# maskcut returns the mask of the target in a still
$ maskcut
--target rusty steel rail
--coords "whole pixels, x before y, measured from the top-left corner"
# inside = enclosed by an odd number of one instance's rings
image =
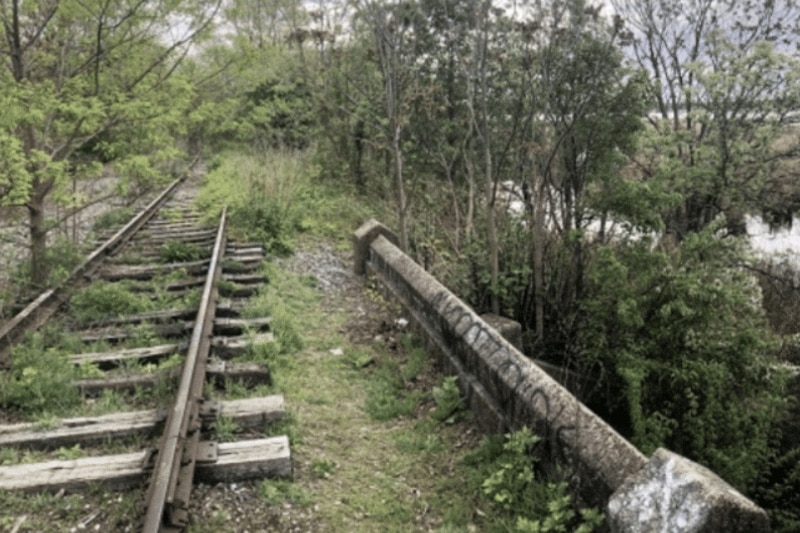
[[[15,343],[20,341],[25,333],[44,324],[63,302],[67,300],[82,277],[87,276],[106,257],[120,248],[153,217],[179,184],[186,180],[186,175],[175,180],[144,209],[123,227],[91,253],[87,257],[81,264],[74,268],[66,280],[57,287],[45,291],[10,320],[0,327],[0,367],[8,367],[12,363],[9,359],[10,349]]]
[[[200,415],[205,372],[209,353],[218,293],[217,285],[222,273],[221,259],[225,251],[226,241],[225,234],[227,207],[222,213],[208,272],[175,401],[170,411],[155,459],[146,501],[146,510],[143,528],[144,533],[182,531],[188,524],[188,506],[195,467],[201,454],[203,460],[214,460],[216,453],[216,443],[200,443],[201,424]]]

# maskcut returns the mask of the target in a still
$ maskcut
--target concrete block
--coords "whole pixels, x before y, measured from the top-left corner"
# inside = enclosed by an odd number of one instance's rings
[[[667,533],[728,533],[741,532],[753,533],[768,532],[770,528],[767,514],[708,469],[668,450],[658,449],[644,468],[638,473],[627,479],[610,498],[607,509],[607,518],[612,531],[618,533],[660,532]]]
[[[358,275],[366,275],[366,264],[369,259],[369,248],[371,243],[377,236],[382,235],[395,245],[398,245],[399,241],[396,235],[388,228],[381,223],[374,219],[370,219],[360,226],[353,234],[354,266],[354,272]]]
[[[522,341],[522,328],[520,323],[509,318],[490,313],[480,315],[483,320],[497,331],[510,343],[516,348],[521,351],[523,350]]]

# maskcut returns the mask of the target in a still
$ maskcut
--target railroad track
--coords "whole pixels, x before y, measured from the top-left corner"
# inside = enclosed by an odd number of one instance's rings
[[[40,296],[0,330],[0,361],[13,369],[16,351],[27,334],[57,320],[56,329],[70,330],[73,345],[77,338],[83,350],[65,356],[83,375],[71,384],[89,406],[107,397],[131,399],[126,410],[94,416],[83,416],[42,423],[27,421],[0,426],[0,447],[43,451],[69,447],[91,450],[88,456],[70,460],[52,460],[0,467],[0,490],[32,492],[73,491],[100,485],[112,490],[141,488],[146,494],[141,513],[141,531],[182,531],[190,523],[189,504],[194,481],[225,482],[265,477],[291,477],[292,469],[288,438],[283,436],[219,443],[212,437],[221,420],[257,433],[283,417],[283,398],[279,394],[212,402],[208,389],[254,387],[271,384],[269,369],[263,362],[236,363],[236,358],[272,341],[269,317],[242,318],[247,299],[267,280],[257,270],[265,255],[261,245],[226,241],[227,214],[224,210],[215,229],[204,227],[186,202],[174,198],[182,180],[177,180],[130,222],[101,244],[70,276],[67,283]],[[145,307],[128,313],[113,312],[128,299]],[[124,453],[105,453],[104,446],[133,442]],[[86,306],[94,294],[110,312]],[[153,398],[164,397],[164,390],[173,393],[167,406]]]

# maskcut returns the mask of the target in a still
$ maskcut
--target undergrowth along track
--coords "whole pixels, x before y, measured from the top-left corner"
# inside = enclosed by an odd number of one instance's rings
[[[80,344],[78,351],[62,356],[82,374],[71,383],[88,414],[45,423],[30,421],[0,426],[0,447],[46,450],[73,445],[88,453],[86,457],[0,467],[0,489],[23,491],[72,491],[99,484],[112,489],[147,488],[142,514],[144,531],[180,531],[189,524],[188,501],[194,479],[212,482],[267,477],[289,477],[293,473],[287,436],[218,443],[210,436],[223,418],[241,428],[251,428],[257,433],[283,416],[283,398],[279,395],[214,402],[209,400],[209,388],[256,386],[271,382],[269,370],[263,362],[238,364],[231,360],[273,340],[269,329],[270,317],[241,318],[245,300],[266,280],[257,270],[265,255],[261,245],[225,241],[225,212],[217,228],[203,228],[187,203],[171,198],[180,183],[176,181],[138,216],[90,255],[86,263],[75,269],[66,285],[44,294],[0,330],[7,363],[12,367],[23,332],[42,328],[46,322],[58,322],[54,329],[69,330],[70,345]],[[92,406],[111,396],[123,411],[94,415]],[[126,453],[106,453],[122,445]]]

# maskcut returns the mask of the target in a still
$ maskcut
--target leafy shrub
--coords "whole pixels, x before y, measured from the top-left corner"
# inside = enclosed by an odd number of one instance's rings
[[[82,323],[87,323],[113,317],[142,313],[153,310],[153,303],[146,295],[133,292],[123,283],[101,282],[91,284],[70,299],[70,309],[73,316]]]
[[[276,203],[265,199],[263,203],[251,202],[233,209],[231,215],[231,222],[235,225],[248,228],[249,234],[256,240],[262,243],[267,251],[280,255],[286,255],[292,252],[293,248],[290,238],[297,225],[297,219],[289,212]]]
[[[79,403],[80,397],[77,389],[72,382],[77,376],[76,367],[67,359],[64,348],[52,347],[47,341],[47,335],[42,332],[34,332],[22,343],[14,347],[12,354],[13,370],[9,373],[4,373],[0,379],[5,404],[16,406],[24,412],[32,414],[55,413],[65,412]]]
[[[496,287],[491,285],[489,261],[489,247],[483,235],[474,235],[465,248],[466,261],[464,265],[465,271],[455,273],[458,294],[462,294],[476,309],[489,309],[492,296],[497,295],[502,315],[514,317],[526,292],[531,278],[530,256],[531,238],[523,224],[511,223],[500,226],[498,237],[500,250],[499,265],[500,270]]]
[[[492,512],[487,518],[487,522],[501,525],[503,531],[513,531],[522,533],[569,532],[590,533],[603,522],[603,516],[594,509],[576,510],[566,484],[537,480],[535,468],[537,460],[536,447],[540,439],[526,427],[519,431],[506,435],[505,441],[498,438],[488,438],[482,446],[465,458],[465,462],[473,467],[475,474],[470,485],[478,484],[480,493],[491,502]]]
[[[187,243],[180,241],[168,241],[161,246],[159,250],[159,256],[160,260],[167,263],[195,261],[208,257],[208,252],[198,245],[191,243]]]
[[[115,208],[105,212],[96,218],[93,224],[93,229],[97,231],[123,225],[133,218],[133,209],[129,207],[122,207],[120,208]]]
[[[316,122],[316,118],[313,112],[311,90],[301,76],[284,74],[268,78],[246,94],[245,115],[242,119],[249,122],[258,141],[267,147],[280,148],[284,147],[299,149],[305,148],[310,144]]]
[[[583,362],[586,367],[604,368],[606,395],[602,399],[602,406],[645,454],[662,445],[704,464],[745,493],[767,461],[775,426],[786,406],[783,393],[783,381],[769,354],[775,346],[767,329],[756,282],[736,265],[745,260],[739,242],[714,235],[714,227],[689,237],[675,250],[649,250],[646,242],[601,248],[590,270],[590,295],[583,303],[585,318],[582,333]]]
[[[308,201],[313,195],[311,181],[319,173],[306,153],[275,150],[258,156],[232,155],[222,159],[217,169],[207,174],[203,189],[198,198],[199,209],[209,217],[217,218],[223,206],[228,205],[230,221],[233,231],[243,234],[245,238],[261,241],[267,250],[276,254],[291,253],[293,233],[299,230],[306,213],[314,211],[314,202]]]
[[[433,396],[436,406],[431,415],[436,421],[452,423],[456,421],[458,416],[463,409],[463,404],[460,391],[457,385],[457,376],[451,376],[444,378],[441,386],[434,387],[433,392]]]

